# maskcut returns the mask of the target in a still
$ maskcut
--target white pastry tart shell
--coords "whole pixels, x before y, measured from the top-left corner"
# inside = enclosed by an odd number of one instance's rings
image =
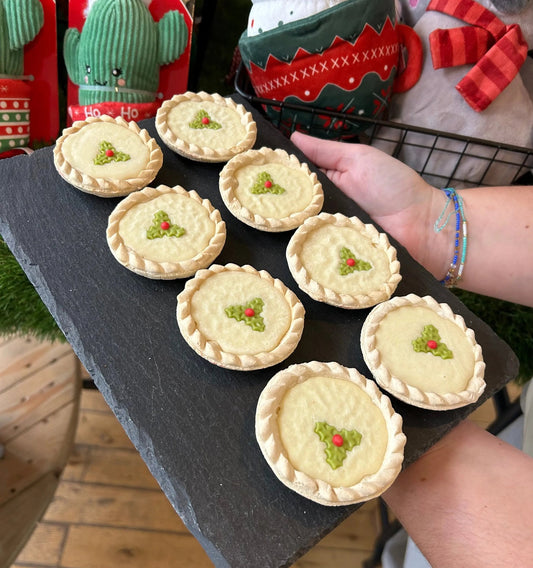
[[[293,155],[281,149],[274,149],[263,147],[256,150],[249,150],[232,158],[222,169],[219,178],[219,187],[222,199],[229,210],[235,217],[244,223],[259,230],[270,232],[279,232],[292,230],[301,225],[306,219],[319,213],[323,207],[324,198],[322,186],[315,173],[311,171],[305,162],[301,162]],[[287,199],[293,199],[298,190],[304,193],[303,206],[299,207],[297,200],[287,207],[285,215],[276,216],[266,214],[260,210],[260,202],[255,203],[256,210],[249,204],[243,203],[244,199],[239,199],[238,192],[245,192],[244,188],[239,188],[238,172],[249,166],[256,168],[282,167],[285,179],[278,182],[282,185],[291,183],[288,179],[293,171],[300,181],[294,183],[294,187],[287,191]],[[285,196],[260,196],[260,199],[274,200],[269,203],[272,212],[278,213],[275,203],[276,199],[286,200]]]
[[[365,224],[356,216],[348,217],[340,213],[332,214],[323,212],[306,220],[293,234],[286,249],[286,256],[289,268],[299,287],[314,300],[347,309],[361,309],[371,307],[390,298],[401,280],[400,263],[397,259],[397,251],[390,243],[386,234],[378,231],[373,224]],[[374,284],[366,289],[347,292],[334,289],[334,285],[318,281],[314,278],[303,260],[303,250],[310,238],[317,230],[321,230],[328,226],[340,229],[348,229],[360,234],[362,239],[374,249],[381,251],[386,265],[386,273]],[[317,259],[330,254],[326,243],[321,251],[317,251]]]
[[[146,186],[155,178],[162,166],[163,160],[163,154],[158,144],[148,133],[145,129],[141,129],[134,120],[129,122],[119,117],[114,118],[107,115],[103,115],[99,117],[90,117],[83,121],[76,121],[71,126],[64,129],[61,136],[57,140],[53,152],[55,167],[63,179],[76,188],[84,192],[107,198],[125,196]],[[145,163],[133,174],[125,178],[119,178],[113,177],[112,172],[101,176],[88,173],[74,164],[72,159],[68,159],[65,154],[64,149],[68,143],[69,137],[79,134],[85,127],[99,123],[106,125],[114,125],[127,131],[124,135],[131,138],[137,137],[139,141],[147,150],[147,157]],[[95,156],[98,148],[90,149],[84,146],[83,152],[93,152]]]
[[[106,235],[109,247],[113,255],[120,264],[137,274],[152,279],[158,279],[167,280],[190,277],[198,270],[207,267],[213,262],[223,249],[226,238],[226,226],[218,210],[212,206],[209,200],[203,199],[194,191],[188,191],[180,186],[172,187],[161,185],[155,188],[147,187],[140,191],[132,193],[118,204],[109,217]],[[204,213],[205,220],[212,228],[212,234],[206,239],[207,243],[203,249],[193,251],[193,255],[178,261],[151,259],[130,244],[121,231],[121,224],[129,213],[139,207],[148,205],[167,195],[171,203],[173,197],[179,196],[193,202],[198,205],[194,210]],[[138,233],[142,234],[146,232],[146,227],[142,226]],[[179,210],[175,216],[179,218]]]
[[[163,142],[176,153],[191,160],[212,163],[225,162],[254,145],[257,135],[257,126],[251,114],[243,105],[235,103],[231,98],[223,97],[217,93],[209,94],[202,91],[196,93],[191,91],[175,95],[170,99],[163,102],[156,115],[155,122],[156,129]],[[202,139],[198,135],[198,141],[194,142],[194,136],[187,138],[176,129],[172,127],[173,114],[181,103],[194,103],[198,111],[202,110],[206,103],[212,108],[219,108],[221,113],[229,113],[242,131],[242,135],[235,137],[230,137],[226,143],[211,144],[208,140]],[[181,127],[189,124],[190,116]]]
[[[254,370],[269,367],[283,361],[295,350],[303,333],[305,310],[297,296],[278,279],[274,278],[266,271],[256,269],[248,265],[240,266],[231,263],[226,265],[213,265],[206,269],[199,270],[186,284],[184,290],[177,296],[177,320],[180,331],[184,339],[196,353],[208,361],[218,366],[235,370]],[[223,340],[222,332],[226,326],[237,333],[248,328],[241,320],[235,324],[235,320],[219,314],[219,328],[209,336],[204,325],[197,314],[195,304],[211,285],[215,293],[220,295],[220,305],[213,310],[222,314],[225,305],[233,293],[240,294],[238,281],[235,286],[231,285],[231,278],[239,278],[238,274],[253,277],[259,288],[270,290],[284,310],[284,325],[271,341],[269,348],[263,350],[259,347],[248,350],[246,344],[244,353],[235,348],[222,347]],[[257,291],[252,289],[241,296],[241,303],[250,299]],[[231,287],[225,288],[220,283],[228,274]],[[269,315],[271,323],[276,321],[276,312]],[[229,344],[233,343],[231,330]],[[232,329],[229,325],[239,325]],[[217,275],[224,275],[222,279]],[[244,277],[248,281],[253,279]]]
[[[314,361],[306,363],[292,365],[276,374],[267,384],[258,400],[255,425],[257,441],[267,462],[279,480],[292,490],[309,499],[324,505],[337,506],[352,504],[367,501],[380,495],[394,482],[402,467],[406,438],[402,430],[402,417],[394,411],[388,397],[381,392],[373,381],[368,380],[355,369],[346,367],[334,362],[328,363]],[[278,414],[286,393],[292,388],[314,377],[326,377],[351,382],[365,392],[384,420],[386,445],[381,464],[375,472],[364,476],[351,486],[335,486],[328,482],[317,478],[295,468],[289,458],[289,454],[282,441],[278,421]]]
[[[485,365],[482,354],[482,347],[476,342],[474,330],[467,327],[462,316],[454,313],[449,305],[445,303],[439,303],[431,296],[420,297],[414,294],[401,297],[395,297],[374,307],[366,318],[361,331],[361,347],[364,360],[370,371],[379,385],[391,395],[408,404],[429,410],[446,410],[463,407],[477,401],[484,391],[486,384],[484,380]],[[376,334],[380,325],[389,314],[396,310],[405,307],[418,307],[430,309],[439,317],[455,324],[460,332],[462,339],[471,351],[472,364],[465,380],[466,386],[455,391],[446,392],[446,387],[437,389],[421,388],[407,382],[407,377],[401,378],[392,373],[384,362],[376,340]],[[428,353],[418,354],[431,359],[432,355]],[[417,364],[412,368],[420,368]]]

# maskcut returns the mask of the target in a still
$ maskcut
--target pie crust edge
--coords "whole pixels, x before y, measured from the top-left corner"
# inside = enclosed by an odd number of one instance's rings
[[[311,171],[307,163],[299,161],[297,157],[282,149],[274,149],[266,147],[258,149],[251,149],[234,157],[222,168],[219,178],[219,188],[221,196],[228,209],[235,217],[251,227],[268,232],[279,232],[291,230],[299,226],[308,218],[317,214],[321,211],[324,200],[323,188],[316,174]],[[279,163],[301,171],[310,179],[313,188],[311,201],[304,209],[281,219],[264,217],[251,211],[240,202],[235,195],[236,183],[235,173],[238,169],[250,164],[260,165],[269,163]]]
[[[179,329],[184,339],[197,354],[215,365],[234,370],[254,370],[269,367],[283,361],[296,349],[303,333],[305,310],[299,299],[281,280],[274,278],[264,270],[257,270],[249,265],[240,266],[232,263],[224,265],[213,264],[207,269],[202,269],[196,272],[194,278],[188,280],[183,290],[177,297],[177,308],[176,313]],[[217,341],[208,339],[199,329],[191,313],[191,302],[196,291],[207,278],[224,271],[239,271],[256,275],[272,284],[284,297],[291,311],[291,324],[284,336],[273,350],[252,355],[239,355],[223,351]]]
[[[393,410],[389,397],[381,392],[373,381],[367,379],[355,369],[345,367],[335,362],[328,363],[312,361],[307,363],[292,365],[276,374],[267,384],[259,396],[255,420],[256,438],[265,459],[279,480],[292,490],[309,499],[324,505],[337,506],[363,502],[378,496],[391,486],[402,468],[406,438],[402,430],[403,418]],[[326,375],[351,381],[363,389],[380,409],[387,425],[388,440],[387,447],[381,468],[373,474],[365,476],[362,480],[350,487],[334,487],[328,483],[314,478],[294,468],[290,462],[281,441],[277,420],[277,410],[287,389],[317,375]]]
[[[316,216],[308,219],[295,232],[289,241],[286,251],[287,262],[291,273],[300,288],[314,300],[347,309],[360,309],[373,306],[390,298],[396,289],[402,278],[396,248],[391,245],[386,234],[378,231],[373,224],[365,224],[356,216],[348,217],[340,213],[331,214],[323,212]],[[300,260],[299,253],[309,233],[326,224],[331,224],[341,227],[353,227],[369,239],[377,247],[385,252],[389,260],[391,273],[389,279],[379,288],[367,294],[361,294],[355,295],[338,293],[312,279],[307,270]]]
[[[224,162],[253,146],[257,137],[257,126],[252,115],[243,105],[235,103],[231,98],[222,96],[216,93],[211,94],[201,91],[196,93],[188,91],[181,94],[177,94],[162,103],[156,114],[155,121],[156,130],[163,141],[168,147],[181,156],[197,161],[215,163]],[[168,127],[167,118],[170,111],[178,104],[184,101],[207,101],[230,107],[237,112],[246,131],[245,137],[236,145],[224,150],[219,150],[192,144],[180,138]]]
[[[202,199],[194,190],[188,191],[179,185],[172,187],[160,185],[155,188],[147,187],[140,191],[134,192],[120,202],[109,216],[106,234],[108,245],[116,260],[125,267],[134,272],[147,278],[168,280],[192,276],[198,269],[206,267],[213,262],[223,249],[226,238],[226,226],[219,212],[208,199]],[[139,204],[148,202],[157,197],[168,193],[176,193],[192,199],[201,205],[208,211],[210,220],[215,224],[215,231],[209,242],[208,246],[192,258],[178,262],[159,262],[147,259],[126,245],[121,237],[119,229],[120,221],[129,210]]]
[[[454,313],[449,305],[445,303],[439,303],[431,296],[419,297],[413,293],[406,296],[399,296],[380,304],[371,310],[364,322],[361,331],[361,348],[364,360],[379,385],[392,395],[408,404],[422,408],[433,410],[447,410],[462,407],[477,401],[482,394],[486,386],[484,379],[485,363],[483,359],[481,346],[476,342],[475,333],[472,329],[467,327],[463,317]],[[456,393],[448,393],[440,394],[428,391],[424,391],[408,384],[391,374],[381,361],[380,352],[376,349],[375,334],[380,322],[388,313],[400,307],[409,305],[430,308],[442,317],[454,322],[464,333],[473,350],[474,358],[474,368],[473,373],[464,390]]]
[[[75,121],[71,126],[64,129],[61,135],[57,140],[53,150],[54,164],[61,177],[71,185],[84,192],[97,195],[101,197],[121,197],[136,191],[149,184],[156,176],[163,164],[163,154],[158,144],[145,129],[141,129],[134,120],[129,122],[120,117],[113,118],[107,115],[103,115],[99,117],[89,117],[83,121]],[[103,122],[114,123],[120,126],[127,128],[139,136],[149,149],[149,160],[146,166],[137,177],[123,180],[112,180],[105,178],[97,178],[84,173],[73,166],[65,159],[62,150],[63,143],[68,136],[77,133],[85,126],[95,122]]]

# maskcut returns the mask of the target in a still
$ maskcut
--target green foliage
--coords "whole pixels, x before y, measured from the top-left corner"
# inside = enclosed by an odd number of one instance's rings
[[[22,269],[7,247],[4,241],[0,237],[0,336],[25,335],[31,335],[41,340],[56,340],[65,341],[64,336]]]
[[[517,378],[517,384],[523,384],[533,377],[533,332],[533,309],[528,307],[515,304],[454,288],[454,292],[463,303],[475,314],[492,328],[496,334],[510,346],[517,356],[520,362],[519,376]]]

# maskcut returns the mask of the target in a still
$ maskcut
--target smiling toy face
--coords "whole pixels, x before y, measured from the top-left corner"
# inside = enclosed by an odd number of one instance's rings
[[[160,65],[171,63],[183,53],[188,42],[188,31],[182,15],[176,11],[169,11],[156,23],[143,0],[96,0],[91,7],[81,32],[74,28],[69,28],[65,36],[64,56],[68,74],[72,81],[79,86],[79,103],[83,105],[112,101],[135,103],[151,102],[155,99],[159,81]]]

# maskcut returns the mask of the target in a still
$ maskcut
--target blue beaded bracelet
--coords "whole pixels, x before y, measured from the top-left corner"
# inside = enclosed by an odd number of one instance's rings
[[[451,264],[444,278],[441,283],[448,287],[453,287],[461,278],[464,270],[467,248],[467,223],[462,199],[452,187],[443,189],[447,198],[444,208],[439,218],[435,221],[434,228],[434,232],[440,232],[446,227],[451,216],[455,214],[456,223],[455,225],[454,252]],[[444,217],[450,203],[454,204],[454,211],[450,211],[444,219]],[[459,260],[459,254],[461,255]]]

